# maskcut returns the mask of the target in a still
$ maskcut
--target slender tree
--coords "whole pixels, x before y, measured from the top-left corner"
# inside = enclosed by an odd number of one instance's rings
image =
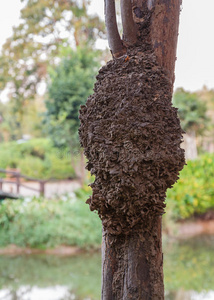
[[[123,30],[123,38],[119,36],[115,14],[115,0],[105,0],[106,24],[110,48],[114,59],[106,64],[99,72],[94,89],[94,94],[88,98],[86,105],[81,107],[80,114],[80,138],[88,160],[87,168],[95,175],[95,181],[91,186],[94,194],[87,201],[92,211],[97,210],[103,225],[102,260],[103,264],[102,283],[102,300],[108,300],[143,299],[160,300],[164,299],[163,269],[162,240],[161,235],[161,217],[164,212],[166,191],[177,181],[179,172],[184,167],[184,152],[180,147],[182,132],[176,110],[172,105],[172,97],[180,8],[181,0],[121,0],[121,10]]]
[[[181,125],[186,134],[184,138],[184,142],[185,154],[187,160],[192,159],[196,159],[198,154],[197,147],[197,136],[203,136],[204,134],[211,124],[210,120],[207,114],[207,109],[206,102],[203,101],[197,93],[192,93],[188,92],[181,88],[175,91],[173,98],[173,103],[178,109],[178,113],[181,121]]]
[[[85,103],[88,97],[92,92],[96,73],[99,67],[98,59],[100,54],[86,47],[87,48],[78,48],[74,52],[69,49],[58,66],[51,69],[49,73],[50,79],[48,87],[48,92],[46,102],[45,101],[47,110],[45,114],[44,122],[46,125],[48,133],[57,147],[71,147],[70,151],[79,149],[78,129],[79,125],[79,121],[78,114],[80,105]]]
[[[50,82],[48,88],[48,98],[46,101],[46,106],[47,110],[45,116],[44,122],[46,125],[47,130],[55,145],[62,147],[70,147],[72,164],[78,176],[79,174],[83,186],[85,178],[84,159],[83,151],[79,147],[78,131],[79,123],[78,113],[80,105],[85,103],[87,98],[92,92],[96,74],[99,66],[98,59],[100,58],[99,51],[96,52],[87,47],[82,49],[78,47],[76,51],[69,51],[64,57],[57,68],[53,68],[50,72]],[[80,166],[75,164],[74,156],[79,152],[81,153],[81,161]]]

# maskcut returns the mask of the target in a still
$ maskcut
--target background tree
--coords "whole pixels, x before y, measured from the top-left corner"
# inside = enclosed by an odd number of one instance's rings
[[[197,147],[196,136],[202,136],[208,128],[210,121],[207,115],[207,110],[206,103],[201,100],[197,93],[192,93],[188,92],[181,88],[175,91],[173,98],[173,103],[178,109],[178,113],[181,121],[181,125],[183,129],[186,133],[184,136],[186,159],[193,159],[197,158]]]
[[[78,129],[80,124],[78,115],[80,106],[81,105],[85,104],[87,98],[92,92],[95,79],[95,75],[97,72],[99,65],[98,61],[100,56],[98,51],[93,52],[88,48],[83,48],[77,47],[77,51],[71,51],[70,48],[63,52],[63,58],[60,64],[55,68],[51,68],[50,73],[50,80],[48,88],[48,98],[46,101],[46,106],[47,110],[45,116],[45,121],[48,133],[54,142],[55,145],[59,147],[67,147],[70,149],[72,162],[73,167],[76,169],[76,173],[81,177],[82,183],[84,182],[84,162],[83,153],[80,149],[78,134]],[[75,168],[75,162],[74,158],[80,157],[77,153],[81,153],[81,161],[77,168]]]
[[[105,9],[107,33],[113,59],[99,71],[93,95],[88,98],[86,105],[81,107],[80,116],[81,123],[80,136],[88,161],[87,167],[96,178],[92,186],[93,194],[87,201],[92,211],[97,210],[103,224],[103,234],[102,259],[103,263],[102,288],[102,300],[123,299],[151,299],[160,300],[164,299],[163,271],[163,261],[161,235],[161,215],[164,213],[166,190],[172,186],[178,178],[179,171],[184,167],[184,152],[180,147],[182,132],[176,110],[171,104],[173,86],[180,7],[181,0],[120,0],[123,31],[123,38],[120,37],[117,26],[114,0],[105,0]]]
[[[209,90],[205,85],[202,89],[203,90],[198,91],[197,94],[201,100],[205,103],[206,103],[207,109],[207,115],[210,120],[211,120],[210,125],[208,129],[208,131],[206,131],[206,136],[203,136],[201,140],[201,147],[203,152],[206,151],[204,152],[214,153],[214,91],[213,89]]]
[[[78,127],[79,129],[79,106],[85,104],[87,98],[92,92],[96,74],[99,66],[99,56],[97,51],[92,52],[89,48],[82,48],[78,47],[76,51],[68,49],[63,54],[63,58],[60,64],[55,68],[50,68],[50,79],[48,87],[48,97],[46,101],[46,106],[47,110],[45,114],[45,122],[47,126],[48,132],[56,146],[62,147],[66,146],[71,147],[71,151],[75,147],[79,148]]]
[[[97,16],[92,16],[88,14],[88,9],[90,1],[86,0],[77,1],[67,0],[22,0],[24,6],[21,12],[21,18],[20,25],[14,28],[12,37],[7,40],[3,47],[0,59],[0,91],[7,87],[10,91],[10,98],[13,102],[16,109],[23,115],[24,113],[25,102],[34,97],[41,83],[45,82],[47,78],[47,73],[48,65],[56,65],[59,61],[59,54],[61,47],[73,46],[71,47],[82,46],[93,46],[97,37],[103,34],[103,24]]]
[[[36,96],[34,101],[26,100],[23,108],[24,114],[15,108],[13,102],[9,101],[5,103],[0,103],[0,113],[2,120],[0,124],[0,129],[1,141],[6,141],[4,142],[15,140],[22,139],[23,135],[27,135],[30,137],[40,137],[44,135],[42,124],[43,114],[45,110],[45,106],[44,104],[43,97]]]

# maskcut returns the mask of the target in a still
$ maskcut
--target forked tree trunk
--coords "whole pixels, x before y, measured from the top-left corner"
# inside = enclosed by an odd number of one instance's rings
[[[124,33],[124,40],[120,40],[114,18],[109,18],[109,14],[114,16],[113,0],[105,0],[107,31],[114,60],[110,62],[100,70],[95,86],[94,93],[88,100],[86,106],[81,106],[80,117],[81,122],[80,133],[81,142],[89,161],[87,167],[96,177],[95,181],[92,185],[93,193],[91,198],[87,202],[92,210],[97,210],[103,225],[102,260],[103,275],[102,280],[102,300],[164,300],[163,270],[162,239],[161,234],[162,216],[165,206],[164,202],[167,188],[171,187],[178,178],[179,171],[184,167],[184,154],[180,146],[182,134],[176,110],[171,104],[173,87],[180,8],[181,0],[121,0],[121,8]],[[131,4],[133,21],[129,13]]]
[[[113,237],[103,230],[102,256],[102,267],[103,271],[102,284],[102,300],[160,300],[164,299],[163,266],[162,241],[162,216],[154,216],[152,224],[150,219],[147,223],[149,227],[127,236],[118,237],[115,243],[112,241]],[[139,24],[143,24],[147,22],[148,30],[148,37],[141,36],[143,43],[151,39],[152,44],[158,63],[166,72],[173,86],[174,80],[174,69],[175,65],[179,19],[180,8],[181,0],[147,0],[133,0],[133,14],[135,22]]]

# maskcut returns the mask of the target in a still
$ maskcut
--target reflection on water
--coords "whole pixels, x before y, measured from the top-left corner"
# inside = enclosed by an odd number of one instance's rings
[[[102,297],[100,296],[101,276],[101,262],[100,253],[71,257],[61,257],[42,255],[20,256],[16,257],[0,256],[0,300],[98,300]],[[213,253],[214,247],[214,237],[205,237],[189,240],[190,241],[164,243],[164,267],[166,295],[166,300],[214,300],[214,257]]]
[[[180,291],[174,292],[166,293],[166,295],[165,299],[168,300],[213,300],[214,298],[214,292],[209,292],[197,293],[193,291],[185,291],[181,289]]]
[[[18,299],[27,300],[72,300],[76,299],[74,294],[72,292],[71,293],[67,287],[59,286],[51,286],[46,288],[42,288],[26,286],[22,286],[16,290],[10,290],[6,289],[0,291],[0,299],[9,299],[18,300]]]
[[[210,299],[214,300],[214,236],[201,236],[200,238],[196,238],[186,241],[170,243],[166,243],[164,249],[164,266],[165,286],[168,296],[166,296],[166,300],[201,300]]]
[[[101,262],[100,253],[90,254],[73,257],[63,257],[43,255],[35,255],[11,257],[0,256],[0,285],[3,295],[0,294],[0,300],[56,300],[87,300],[96,300],[100,299],[101,273]],[[44,291],[44,296],[41,296]],[[40,295],[38,298],[38,292]]]
[[[0,291],[0,299],[11,300],[74,300],[79,299],[68,287],[58,286],[52,286],[45,288],[22,286],[16,290],[12,290],[6,289]],[[197,293],[193,291],[186,291],[180,290],[177,292],[166,293],[165,299],[170,300],[214,300],[214,292],[202,293]],[[80,298],[85,300],[96,299],[87,297],[85,298]]]

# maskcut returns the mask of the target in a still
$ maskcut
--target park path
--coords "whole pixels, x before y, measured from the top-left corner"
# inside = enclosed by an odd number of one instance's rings
[[[51,198],[56,195],[62,195],[68,193],[70,193],[77,189],[81,187],[80,181],[76,180],[60,180],[62,181],[47,182],[45,185],[45,197],[47,198]],[[21,186],[20,189],[20,195],[25,197],[28,196],[39,196],[39,192],[33,191],[31,190]],[[3,191],[11,193],[16,194],[16,185],[14,184],[3,183]],[[39,183],[36,182],[32,182],[28,181],[30,182],[25,182],[24,185],[37,189],[39,189]]]

